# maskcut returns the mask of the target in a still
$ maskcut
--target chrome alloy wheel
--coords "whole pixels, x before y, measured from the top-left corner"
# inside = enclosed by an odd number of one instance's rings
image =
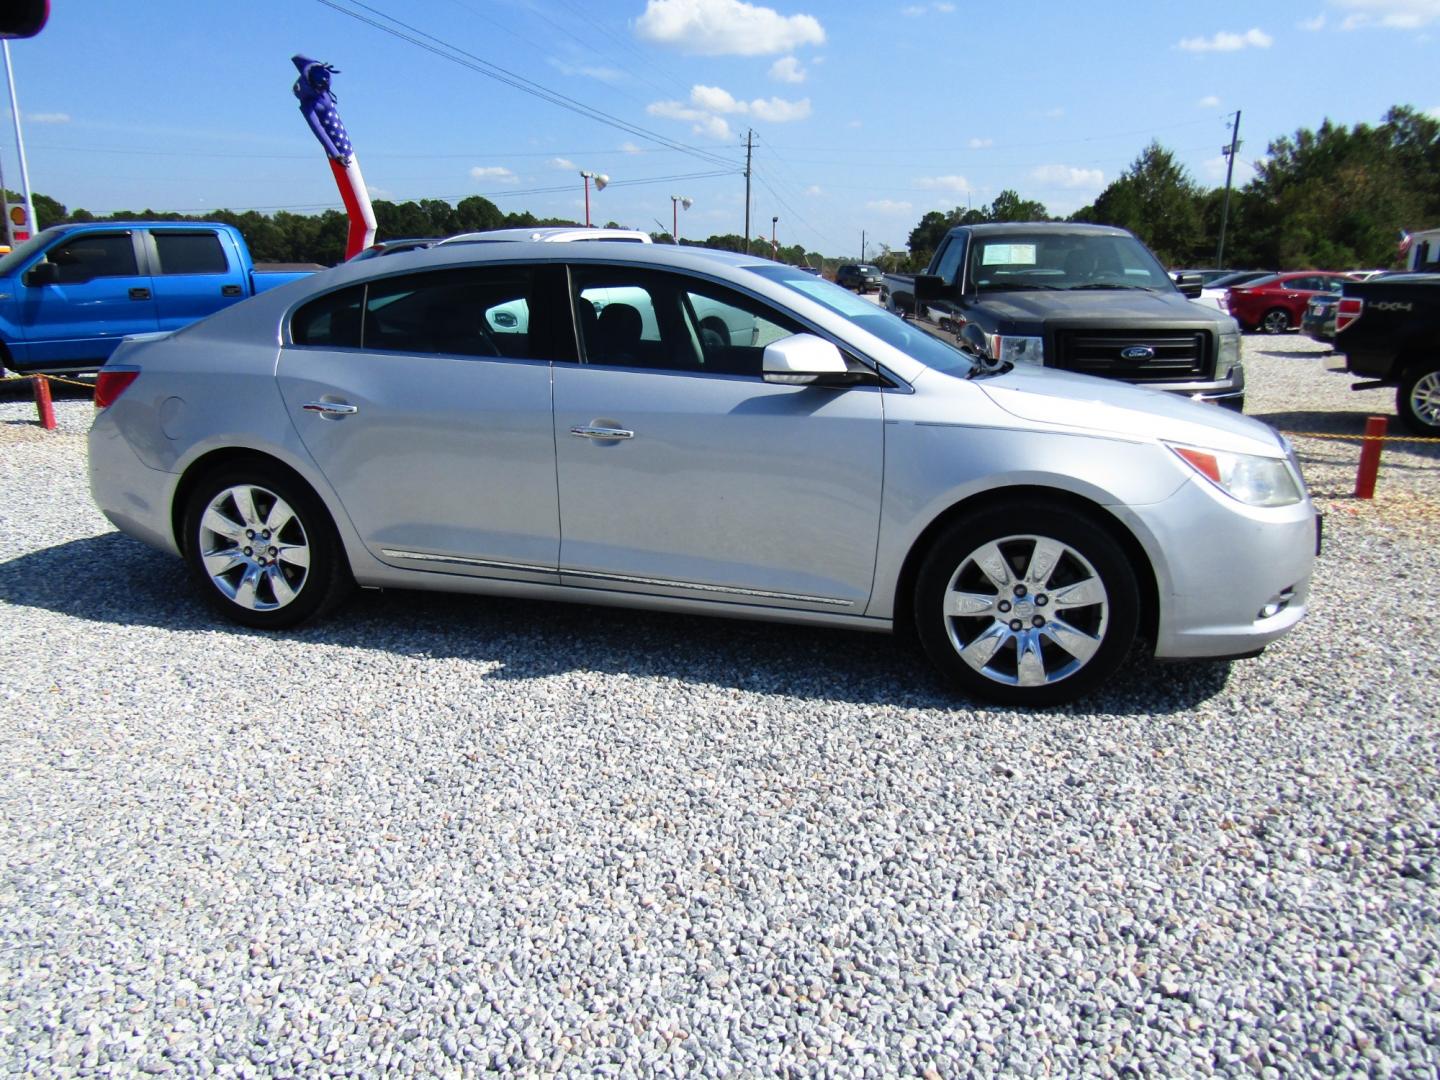
[[[304,526],[289,505],[272,491],[255,485],[244,484],[227,487],[212,498],[200,519],[198,540],[201,559],[211,581],[221,593],[236,604],[253,611],[274,611],[289,605],[302,590],[310,571],[311,552]]]
[[[1416,418],[1426,426],[1440,428],[1440,369],[1423,374],[1414,384],[1409,394],[1409,405]]]
[[[1053,539],[1036,535],[1013,535],[982,545],[960,562],[945,591],[943,608],[946,630],[951,644],[966,665],[985,678],[1007,686],[1034,687],[1051,685],[1080,671],[1102,646],[1111,607],[1104,583],[1090,562],[1075,549]]]

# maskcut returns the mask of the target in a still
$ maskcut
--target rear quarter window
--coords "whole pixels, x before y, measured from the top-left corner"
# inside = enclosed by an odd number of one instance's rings
[[[229,271],[228,261],[218,236],[212,232],[184,233],[157,232],[152,234],[155,243],[162,275],[198,274],[221,274]]]
[[[363,316],[364,286],[356,286],[324,295],[297,309],[291,320],[291,340],[295,345],[352,348],[360,348]]]

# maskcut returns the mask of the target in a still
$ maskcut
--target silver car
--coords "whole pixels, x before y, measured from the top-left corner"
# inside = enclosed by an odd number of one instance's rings
[[[125,342],[99,376],[89,464],[94,500],[119,530],[187,561],[202,593],[224,614],[247,626],[282,629],[331,609],[354,586],[450,590],[884,630],[911,623],[935,664],[966,692],[1007,703],[1043,706],[1075,698],[1113,673],[1138,636],[1162,659],[1253,655],[1304,617],[1318,524],[1293,453],[1271,428],[1230,412],[1118,383],[1023,366],[1011,369],[957,348],[802,270],[749,257],[654,245],[511,243],[438,247],[339,267],[262,295],[178,332]]]

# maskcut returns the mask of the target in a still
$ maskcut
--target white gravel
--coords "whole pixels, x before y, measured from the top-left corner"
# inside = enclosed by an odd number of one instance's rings
[[[181,565],[113,532],[87,499],[83,455],[88,403],[62,399],[60,433],[39,432],[29,403],[11,393],[0,414],[0,1075],[456,1074],[494,1070],[632,1075],[1435,1075],[1440,1066],[1439,580],[1440,446],[1387,446],[1378,500],[1351,500],[1356,444],[1296,440],[1328,524],[1309,620],[1260,659],[1230,665],[1137,663],[1104,694],[1072,710],[1029,715],[954,699],[901,643],[865,635],[419,594],[362,595],[322,625],[272,637],[217,622],[187,586]],[[1251,411],[1291,431],[1359,431],[1366,411],[1393,414],[1386,394],[1351,394],[1307,340],[1247,337]]]

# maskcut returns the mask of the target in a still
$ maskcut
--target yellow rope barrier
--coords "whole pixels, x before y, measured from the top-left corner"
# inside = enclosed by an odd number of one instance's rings
[[[58,382],[81,387],[93,391],[94,383],[52,375],[39,373],[32,375],[21,375],[7,374],[0,380],[0,384],[18,382],[36,378],[42,378],[54,382]]]
[[[1297,432],[1280,431],[1280,434],[1290,437],[1329,440],[1360,441],[1373,441],[1395,443],[1403,443],[1440,444],[1440,438],[1432,437],[1415,437],[1356,435],[1328,433]]]

